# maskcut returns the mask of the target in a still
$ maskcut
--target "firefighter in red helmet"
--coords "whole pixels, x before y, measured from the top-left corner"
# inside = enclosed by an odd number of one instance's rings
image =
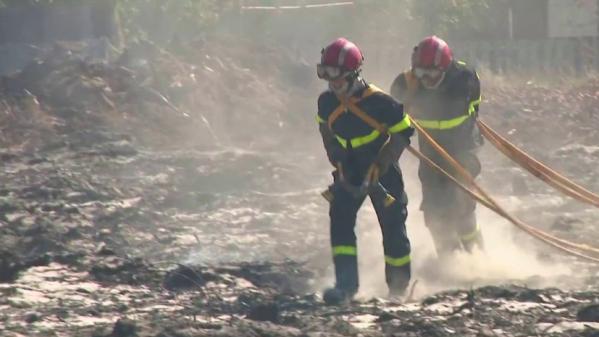
[[[476,150],[483,142],[476,123],[481,98],[479,78],[476,72],[463,62],[454,59],[450,48],[445,41],[435,36],[430,36],[421,41],[414,49],[411,60],[412,68],[396,77],[391,87],[391,95],[404,104],[407,111],[432,137],[443,148],[475,177],[481,172],[481,165],[477,157]],[[419,177],[421,182],[423,199],[421,206],[426,224],[431,234],[439,256],[443,256],[456,250],[463,249],[470,251],[476,246],[482,248],[483,240],[475,215],[476,202],[451,181],[425,162],[421,162],[419,168]],[[419,137],[419,148],[428,157],[447,171],[456,176],[455,170],[433,148],[423,137]]]
[[[382,231],[383,239],[386,280],[391,295],[400,295],[405,291],[410,279],[410,243],[406,232],[407,200],[404,190],[403,179],[397,161],[407,145],[413,132],[408,116],[404,113],[402,105],[390,96],[366,81],[360,75],[363,58],[361,51],[355,44],[341,37],[322,50],[321,63],[317,65],[318,78],[328,81],[329,88],[319,96],[317,120],[329,161],[334,166],[333,183],[323,195],[330,203],[330,234],[336,281],[335,286],[324,291],[324,301],[329,304],[337,304],[351,299],[359,288],[356,238],[354,230],[356,223],[356,215],[365,198],[369,196],[375,209]]]

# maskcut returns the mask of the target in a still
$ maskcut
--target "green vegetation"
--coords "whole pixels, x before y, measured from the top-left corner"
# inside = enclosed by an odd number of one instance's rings
[[[426,33],[434,33],[451,37],[466,38],[492,37],[499,33],[496,28],[500,26],[499,20],[504,20],[505,16],[499,14],[507,11],[510,0],[453,0],[449,1],[427,0],[417,0],[412,2],[412,9],[414,16],[427,24]]]
[[[146,34],[146,32],[156,30],[156,24],[168,25],[169,30],[181,32],[192,31],[201,31],[216,24],[223,13],[233,8],[234,1],[228,0],[116,0],[117,4],[117,10],[122,23],[125,36],[137,36]]]
[[[397,33],[413,27],[407,27],[417,22],[423,22],[418,28],[422,35],[434,33],[445,37],[476,38],[496,34],[497,20],[503,16],[496,14],[507,7],[508,0],[356,0],[357,5],[363,8],[354,12],[356,16],[347,21],[354,22],[348,30],[365,27],[370,31],[374,30],[387,35],[402,35]],[[227,13],[236,13],[239,1],[231,0],[0,0],[0,7],[13,6],[40,5],[90,4],[102,6],[112,6],[119,19],[120,27],[126,38],[145,37],[149,35],[157,35],[160,39],[161,29],[171,32],[192,32],[205,31],[217,25]],[[263,5],[274,5],[277,1],[265,0]],[[307,16],[306,22],[315,19]],[[164,36],[170,35],[166,32]]]

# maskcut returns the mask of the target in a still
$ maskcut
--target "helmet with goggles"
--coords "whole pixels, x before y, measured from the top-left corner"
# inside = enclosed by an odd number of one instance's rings
[[[440,38],[433,35],[422,40],[414,49],[412,56],[412,67],[415,76],[420,77],[427,76],[432,77],[436,77],[448,69],[453,59],[453,55],[452,51],[446,42]]]
[[[443,82],[446,72],[452,63],[453,59],[453,55],[451,49],[445,41],[433,35],[426,38],[419,43],[414,49],[412,56],[412,72],[416,78],[418,78],[424,87],[428,89],[436,89]]]
[[[322,50],[321,55],[321,62],[317,66],[317,74],[320,79],[328,80],[328,81],[355,76],[359,74],[362,63],[364,59],[361,51],[354,43],[344,38],[339,38]]]

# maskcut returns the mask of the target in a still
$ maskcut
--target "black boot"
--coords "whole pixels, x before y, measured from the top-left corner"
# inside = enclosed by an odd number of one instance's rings
[[[340,305],[348,303],[351,301],[355,294],[355,291],[348,290],[343,288],[331,287],[333,288],[328,288],[324,291],[323,295],[323,299],[326,305]]]
[[[389,289],[389,293],[388,297],[392,298],[403,297],[405,294],[408,288],[411,276],[411,267],[409,263],[408,264],[400,267],[385,265],[386,281]]]
[[[334,257],[336,282],[335,287],[326,289],[323,294],[323,299],[327,305],[338,305],[350,301],[357,292],[359,286],[358,275],[357,256],[349,255],[339,255]]]

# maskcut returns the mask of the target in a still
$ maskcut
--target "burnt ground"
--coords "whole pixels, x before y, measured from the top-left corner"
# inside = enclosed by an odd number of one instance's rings
[[[356,336],[599,336],[598,268],[533,243],[521,234],[515,238],[548,263],[569,264],[572,274],[547,282],[500,279],[492,285],[468,286],[396,300],[367,296],[340,308],[323,305],[319,282],[330,269],[325,206],[318,193],[328,181],[322,151],[312,124],[313,83],[309,79],[313,71],[293,58],[275,60],[285,71],[274,73],[250,66],[255,60],[237,59],[227,45],[209,53],[199,46],[168,52],[150,44],[130,47],[128,56],[106,63],[92,63],[71,58],[60,47],[23,71],[2,81],[0,220],[0,336],[162,336]],[[597,124],[599,85],[596,80],[555,85],[490,82],[485,99],[486,121],[535,156],[597,192],[599,188],[595,163],[599,160]],[[482,154],[485,164],[484,186],[492,187],[502,201],[514,201],[516,215],[559,236],[591,245],[599,240],[598,213],[562,197],[524,174],[487,146]],[[282,114],[291,105],[294,114]]]

